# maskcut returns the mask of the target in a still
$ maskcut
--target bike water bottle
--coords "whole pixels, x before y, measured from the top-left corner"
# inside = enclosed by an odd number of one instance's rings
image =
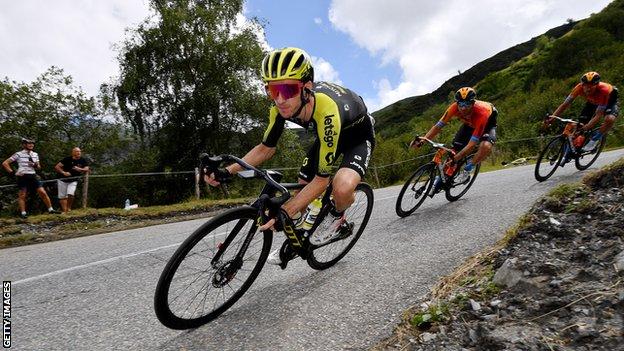
[[[452,165],[447,165],[445,170],[445,174],[449,177],[451,177],[455,171],[455,170],[457,166],[456,164]]]
[[[305,215],[306,217],[307,212],[306,211],[303,215],[301,212],[297,212],[294,216],[291,217],[292,220],[295,225],[295,228],[301,228],[302,224],[303,226]]]
[[[301,227],[305,230],[310,230],[316,220],[317,216],[319,213],[322,205],[322,201],[318,198],[315,198],[308,206],[308,208],[307,215]]]
[[[578,135],[574,140],[573,145],[578,148],[583,146],[583,144],[585,140],[585,136],[583,135]]]

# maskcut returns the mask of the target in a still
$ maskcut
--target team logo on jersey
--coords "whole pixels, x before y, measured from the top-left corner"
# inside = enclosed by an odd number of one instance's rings
[[[327,153],[325,157],[325,161],[326,161],[328,165],[332,164],[334,160],[334,153],[332,152],[328,153]]]
[[[370,158],[372,151],[372,147],[371,142],[367,140],[366,142],[367,146],[367,154],[365,162],[365,167],[369,167],[368,166],[370,160]]]
[[[333,115],[329,115],[324,118],[324,135],[323,140],[327,145],[330,148],[334,146],[334,136],[338,134],[334,130],[334,125],[332,119]]]

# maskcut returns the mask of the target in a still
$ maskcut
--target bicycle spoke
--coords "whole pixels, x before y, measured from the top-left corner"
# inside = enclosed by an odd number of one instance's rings
[[[549,178],[556,170],[559,165],[559,160],[561,159],[564,147],[564,143],[568,141],[561,137],[557,137],[550,140],[549,142],[539,155],[536,163],[535,174],[535,178],[539,181],[543,181]]]
[[[166,291],[168,296],[161,302],[166,308],[166,318],[173,318],[178,323],[201,323],[194,320],[216,316],[224,311],[223,306],[231,305],[250,285],[249,280],[256,277],[263,261],[270,250],[270,237],[256,231],[255,220],[256,212],[250,209],[245,212],[247,217],[224,221],[221,225],[205,228],[206,232],[199,232],[203,236],[192,243],[192,247],[185,252],[176,267],[176,271],[170,276]],[[249,234],[253,235],[245,252],[241,251]],[[225,235],[225,247],[217,236]],[[157,315],[162,322],[162,312],[159,312],[157,304]],[[215,255],[219,255],[219,260],[212,264]]]
[[[418,168],[410,177],[403,186],[399,193],[395,207],[397,214],[401,217],[406,217],[415,211],[424,201],[431,183],[430,175],[433,170],[434,165],[432,163],[426,164]]]
[[[328,233],[333,220],[330,215],[325,217],[312,235],[317,235],[321,237],[328,237],[328,241],[315,248],[313,252],[308,259],[308,262],[312,268],[319,269],[323,269],[332,265],[342,258],[351,248],[355,243],[361,234],[363,230],[362,224],[365,224],[372,210],[372,192],[368,186],[361,185],[363,189],[357,188],[355,194],[355,199],[351,206],[345,212],[346,225],[352,225],[350,231],[344,227],[340,229],[341,233]]]

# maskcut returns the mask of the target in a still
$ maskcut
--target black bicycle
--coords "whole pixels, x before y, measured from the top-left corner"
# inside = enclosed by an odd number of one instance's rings
[[[166,265],[157,284],[154,301],[156,315],[162,324],[173,329],[185,329],[198,327],[216,318],[233,305],[250,287],[262,269],[271,249],[273,233],[270,229],[259,233],[258,226],[272,218],[276,218],[275,230],[284,232],[287,238],[281,248],[280,253],[283,269],[294,254],[305,260],[314,269],[321,270],[332,266],[345,256],[358,240],[366,226],[371,214],[373,205],[373,190],[367,183],[360,183],[356,188],[355,201],[346,211],[346,222],[332,232],[330,217],[326,217],[333,205],[330,197],[332,191],[331,182],[323,195],[321,209],[310,230],[298,229],[291,218],[280,208],[291,196],[290,191],[303,188],[304,184],[290,183],[279,183],[282,177],[279,172],[259,169],[234,156],[223,155],[215,157],[203,156],[201,169],[215,170],[224,162],[236,162],[246,170],[237,174],[244,179],[263,179],[266,183],[257,199],[252,205],[235,208],[214,217],[204,224],[188,237],[175,252]],[[309,239],[316,235],[316,239],[313,245]]]
[[[557,116],[552,116],[561,122],[566,123],[565,127],[561,134],[551,138],[544,148],[538,155],[534,174],[536,179],[541,182],[546,180],[552,176],[559,166],[563,167],[565,162],[564,157],[568,157],[568,160],[574,159],[577,170],[584,170],[590,167],[596,160],[602,151],[606,142],[606,136],[603,136],[592,150],[587,151],[583,151],[584,146],[590,141],[592,135],[598,128],[588,131],[583,131],[578,127],[582,123],[575,120],[562,118]]]
[[[456,201],[462,197],[473,184],[480,170],[480,164],[476,164],[470,172],[462,171],[467,161],[472,159],[475,153],[469,155],[457,163],[451,162],[451,157],[456,152],[443,144],[434,142],[424,137],[416,137],[416,138],[430,143],[437,151],[432,161],[421,166],[415,171],[402,187],[396,202],[396,212],[398,216],[403,217],[409,216],[423,203],[427,195],[432,197],[439,192],[444,191],[447,201]],[[434,192],[432,190],[436,177],[439,177],[441,183]]]

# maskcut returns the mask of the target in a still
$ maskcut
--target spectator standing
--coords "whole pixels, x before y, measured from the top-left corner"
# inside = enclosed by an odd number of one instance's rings
[[[66,157],[57,163],[54,170],[62,176],[62,178],[58,180],[58,196],[62,211],[64,213],[70,212],[73,204],[74,196],[77,186],[79,177],[80,177],[90,171],[87,160],[82,157],[81,149],[77,147],[74,147],[71,152],[71,156]]]
[[[8,172],[10,176],[15,176],[17,180],[17,185],[19,190],[18,197],[18,204],[20,211],[20,217],[25,219],[27,217],[26,206],[26,200],[28,192],[36,191],[48,209],[48,213],[60,213],[53,209],[50,199],[36,173],[36,171],[41,169],[38,153],[33,151],[35,142],[32,139],[22,138],[22,150],[17,152],[2,163],[3,168]],[[13,171],[10,164],[17,161],[18,167],[17,171]]]

